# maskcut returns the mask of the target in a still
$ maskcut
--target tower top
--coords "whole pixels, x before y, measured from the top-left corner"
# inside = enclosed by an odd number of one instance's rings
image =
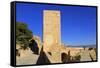
[[[45,10],[42,12],[47,13],[55,13],[60,14],[60,10]]]

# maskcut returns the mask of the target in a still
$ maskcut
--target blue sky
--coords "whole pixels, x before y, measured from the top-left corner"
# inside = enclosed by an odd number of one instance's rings
[[[37,4],[21,3],[17,3],[16,8],[16,20],[20,22],[23,22],[27,24],[29,29],[33,32],[33,35],[37,35],[41,37],[42,40],[43,33],[42,35],[43,31],[42,33],[43,29],[42,31],[43,17],[43,10],[59,10],[61,13],[61,41],[66,44],[73,45],[73,46],[76,45],[81,45],[96,44],[96,8],[94,7],[90,7],[74,6],[65,6],[53,5],[41,4],[43,5]]]

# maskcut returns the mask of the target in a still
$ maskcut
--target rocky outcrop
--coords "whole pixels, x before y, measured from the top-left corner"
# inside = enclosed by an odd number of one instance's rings
[[[40,51],[42,46],[41,39],[37,36],[33,36],[31,40],[28,41],[31,42],[33,40],[36,42],[37,46],[39,49],[38,51],[37,48],[34,48],[35,50],[36,51],[39,53],[35,54],[30,47],[26,47],[28,48],[24,50],[21,44],[16,44],[16,64],[19,65],[25,65],[32,64],[36,64],[39,56]],[[34,44],[31,45],[34,47]]]

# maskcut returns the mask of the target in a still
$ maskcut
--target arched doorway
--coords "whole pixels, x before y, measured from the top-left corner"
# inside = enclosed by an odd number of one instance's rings
[[[62,63],[66,63],[67,61],[67,54],[65,53],[61,53],[61,59]]]
[[[31,42],[29,45],[30,48],[34,54],[39,54],[39,49],[38,45],[36,41],[32,39],[30,42]]]

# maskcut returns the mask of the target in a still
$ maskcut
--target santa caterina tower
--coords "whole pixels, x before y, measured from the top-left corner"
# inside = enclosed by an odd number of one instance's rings
[[[51,56],[48,58],[52,57],[51,58],[52,63],[59,63],[61,60],[60,48],[61,44],[61,34],[60,30],[61,32],[60,28],[61,28],[60,24],[61,14],[60,16],[60,11],[56,10],[44,10],[43,13],[43,49],[45,53],[49,53],[47,54]]]

